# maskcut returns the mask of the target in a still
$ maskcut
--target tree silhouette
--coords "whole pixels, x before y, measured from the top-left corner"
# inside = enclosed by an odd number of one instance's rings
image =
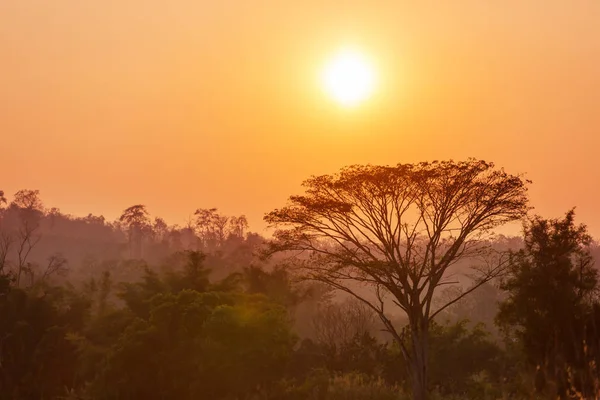
[[[493,164],[472,159],[464,162],[450,161],[414,164],[400,164],[394,167],[380,166],[349,166],[337,174],[312,177],[304,182],[305,195],[291,196],[288,205],[265,215],[266,222],[277,228],[270,252],[287,251],[310,254],[309,258],[298,258],[298,270],[304,278],[320,281],[352,295],[372,308],[401,347],[411,373],[414,400],[427,399],[427,355],[430,322],[438,313],[502,272],[506,266],[505,258],[494,256],[486,242],[492,229],[507,222],[521,219],[527,212],[526,182],[519,177],[494,168]],[[482,262],[471,286],[436,309],[431,309],[435,288],[448,283],[447,270],[459,260],[477,256]],[[393,303],[408,315],[411,346],[405,346],[403,334],[392,324],[388,306]],[[364,293],[363,286],[371,287],[370,293]]]
[[[149,229],[150,223],[149,214],[146,209],[146,205],[135,205],[126,209],[120,217],[119,221],[125,224],[128,230],[129,243],[130,247],[130,255],[134,258],[141,258],[142,254],[142,242],[145,231]]]
[[[196,227],[200,236],[202,251],[210,251],[214,250],[218,247],[222,246],[226,236],[226,228],[229,221],[229,217],[219,214],[217,208],[213,208],[209,209],[198,209],[195,211],[196,221]]]
[[[11,204],[12,205],[21,209],[30,210],[43,211],[44,208],[43,203],[40,197],[40,190],[29,190],[25,189],[23,190],[19,190],[14,196],[13,200]]]
[[[249,225],[247,219],[245,215],[242,215],[238,217],[231,217],[229,220],[229,233],[240,238],[243,238],[247,230]]]
[[[530,363],[538,367],[538,374],[544,375],[537,381],[545,383],[548,379],[558,384],[558,389],[561,395],[565,395],[567,366],[586,365],[583,334],[586,316],[591,315],[593,296],[598,287],[598,272],[593,266],[593,260],[590,253],[591,238],[584,225],[576,226],[574,220],[575,215],[572,209],[563,219],[543,219],[535,216],[525,228],[525,248],[512,256],[509,278],[502,283],[502,288],[508,292],[508,298],[501,305],[497,319],[500,324],[523,343],[523,347]],[[589,340],[589,346],[596,345],[595,340]],[[540,383],[538,390],[543,390],[545,385]]]
[[[43,203],[39,195],[39,190],[20,190],[15,194],[10,206],[14,210],[16,210],[19,217],[19,224],[14,241],[16,242],[17,260],[16,285],[20,285],[23,272],[30,271],[32,267],[28,260],[32,251],[37,245],[41,239],[41,235],[39,232],[40,222],[44,214],[44,208]],[[3,243],[8,243],[5,239]]]
[[[4,194],[4,191],[0,190],[0,280],[5,273],[5,269],[8,263],[8,257],[9,251],[13,241],[13,239],[10,235],[3,231],[2,227],[4,206],[7,204],[7,200]]]
[[[154,236],[159,241],[164,241],[167,237],[169,232],[169,228],[166,222],[162,218],[158,217],[157,216],[154,220],[152,228]]]

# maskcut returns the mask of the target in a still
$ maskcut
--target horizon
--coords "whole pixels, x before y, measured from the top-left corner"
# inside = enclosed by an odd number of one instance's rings
[[[435,5],[390,2],[374,7],[358,2],[267,2],[258,6],[243,0],[208,5],[186,1],[164,4],[131,0],[90,4],[69,0],[59,7],[37,0],[26,2],[8,0],[0,12],[0,47],[5,51],[0,77],[0,133],[3,145],[2,189],[11,194],[22,188],[39,189],[46,202],[76,216],[91,212],[112,219],[130,205],[140,203],[172,223],[180,223],[197,208],[217,207],[226,214],[245,214],[256,229],[263,229],[262,216],[300,191],[300,183],[311,175],[332,174],[345,165],[410,163],[438,159],[483,159],[532,180],[530,202],[541,216],[556,219],[573,207],[595,236],[600,236],[600,216],[596,210],[600,172],[595,160],[600,143],[600,116],[596,111],[600,98],[600,2],[535,1],[488,4],[470,1],[456,5]],[[377,85],[369,98],[354,108],[344,108],[331,99],[319,83],[323,69],[338,50],[348,45],[359,50],[376,72]]]
[[[114,215],[110,215],[103,213],[82,213],[76,214],[63,209],[59,205],[49,204],[45,201],[44,194],[40,192],[40,199],[43,201],[46,212],[52,208],[57,208],[64,216],[76,218],[82,218],[91,214],[98,217],[103,216],[107,223],[117,222],[124,211],[129,207],[136,205],[141,205],[145,206],[149,213],[150,219],[161,218],[170,226],[185,227],[189,222],[193,220],[196,209],[190,211],[186,217],[182,218],[178,221],[173,221],[158,214],[156,214],[143,202],[128,205],[119,212]],[[523,221],[513,221],[498,227],[493,230],[494,234],[509,237],[523,237]],[[237,214],[247,217],[249,221],[249,232],[256,233],[267,237],[271,236],[273,232],[273,228],[269,228],[268,224],[264,222],[263,217],[258,221],[260,228],[255,228],[250,218],[244,213]],[[600,235],[595,235],[588,225],[588,230],[596,243],[600,243]],[[5,192],[5,196],[9,205],[12,201],[14,193],[9,193]],[[539,216],[544,217],[537,214],[534,207],[528,215],[530,217]],[[219,213],[226,215],[235,215],[216,207]],[[567,212],[561,215],[546,217],[551,219],[564,217]],[[210,206],[200,208],[210,209],[214,207]],[[35,190],[37,189],[21,188],[24,189]],[[268,214],[269,210],[264,213],[264,215]],[[576,207],[575,211],[577,215]]]

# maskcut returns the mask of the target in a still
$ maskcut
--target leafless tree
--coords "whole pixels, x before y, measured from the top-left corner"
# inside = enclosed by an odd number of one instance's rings
[[[297,263],[298,273],[304,278],[324,282],[359,299],[374,311],[400,346],[411,372],[414,400],[427,399],[427,354],[430,322],[438,313],[501,273],[507,267],[505,258],[492,252],[489,243],[493,228],[508,222],[521,219],[528,211],[526,182],[519,176],[510,175],[486,162],[471,159],[463,162],[449,161],[389,166],[353,166],[342,169],[338,174],[313,177],[304,182],[305,194],[290,197],[288,205],[264,216],[267,222],[277,229],[269,252],[284,251],[310,255],[299,257]],[[436,288],[449,283],[453,265],[465,258],[479,260],[471,286],[436,309],[431,307]],[[395,305],[408,316],[408,329],[400,330],[391,323],[390,304]],[[371,290],[366,294],[360,289],[366,286]]]
[[[32,251],[42,238],[39,232],[40,222],[44,212],[44,207],[39,195],[39,190],[21,190],[16,193],[10,206],[18,211],[19,219],[19,226],[15,235],[14,241],[16,244],[17,262],[16,285],[20,285],[22,274],[30,268],[29,257]]]
[[[354,298],[350,298],[342,302],[329,302],[320,306],[312,321],[312,323],[315,339],[319,342],[334,347],[339,347],[349,343],[356,337],[369,333],[374,329],[376,316],[372,309],[362,302]]]
[[[8,233],[0,231],[0,275],[4,274],[6,269],[9,267],[8,259],[8,255],[12,244],[13,244],[14,240],[12,236]]]
[[[19,286],[20,284],[22,274],[30,269],[30,264],[28,261],[31,252],[39,242],[41,240],[41,236],[38,232],[39,227],[37,223],[23,220],[21,226],[18,230],[16,241],[17,261],[17,268],[16,285]]]
[[[63,275],[67,273],[68,269],[68,261],[62,254],[58,253],[57,254],[51,255],[48,259],[39,281],[43,282],[51,276],[54,275]]]

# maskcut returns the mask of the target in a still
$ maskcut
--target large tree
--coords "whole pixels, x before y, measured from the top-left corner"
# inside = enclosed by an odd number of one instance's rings
[[[271,251],[292,251],[299,254],[297,265],[303,278],[320,281],[354,296],[373,309],[400,346],[411,372],[414,399],[427,399],[427,353],[430,322],[439,312],[498,275],[507,266],[503,257],[492,257],[489,241],[493,228],[508,222],[521,219],[527,212],[526,182],[520,176],[510,175],[488,162],[471,159],[463,162],[448,161],[391,166],[352,166],[344,168],[337,174],[312,177],[304,182],[305,194],[290,197],[289,204],[266,215],[264,219],[276,229]],[[435,310],[432,306],[435,289],[449,282],[449,269],[461,259],[471,257],[480,259],[472,284]],[[408,317],[408,329],[402,330],[392,324],[390,305],[399,307]],[[410,336],[410,345],[406,347],[403,332]],[[365,292],[365,285],[373,289]]]

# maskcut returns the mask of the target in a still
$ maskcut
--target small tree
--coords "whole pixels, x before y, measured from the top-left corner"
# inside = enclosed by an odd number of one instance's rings
[[[502,272],[506,265],[503,257],[493,257],[487,242],[492,229],[507,222],[521,219],[527,212],[526,183],[518,176],[510,175],[484,161],[469,160],[465,162],[450,161],[414,164],[400,164],[394,167],[382,166],[353,166],[342,169],[339,174],[313,177],[304,182],[305,195],[290,197],[289,205],[265,215],[265,221],[277,228],[270,252],[289,251],[309,253],[310,257],[298,260],[299,271],[304,278],[320,281],[352,295],[373,309],[400,346],[410,368],[414,399],[427,399],[427,353],[430,322],[438,313]],[[486,262],[480,265],[472,285],[436,309],[431,308],[436,288],[448,283],[448,269],[461,259],[468,257],[479,257]],[[411,346],[406,346],[401,330],[392,324],[389,305],[396,305],[407,315]],[[365,286],[372,289],[367,293],[363,290]]]

